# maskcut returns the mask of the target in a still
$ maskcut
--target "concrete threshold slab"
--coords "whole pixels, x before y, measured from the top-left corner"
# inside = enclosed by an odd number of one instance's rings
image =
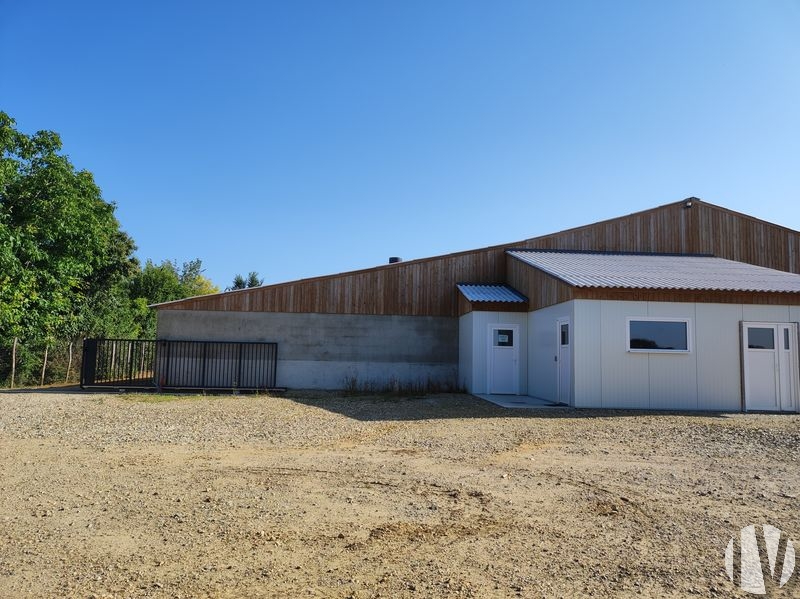
[[[549,408],[562,408],[569,407],[562,404],[559,404],[546,400],[529,396],[515,395],[476,394],[476,397],[506,408],[544,409]]]

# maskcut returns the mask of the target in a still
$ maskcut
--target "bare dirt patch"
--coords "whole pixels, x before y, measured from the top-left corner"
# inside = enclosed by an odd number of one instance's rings
[[[631,597],[740,596],[723,573],[723,554],[727,540],[748,524],[770,523],[800,541],[800,416],[651,414],[631,412],[506,410],[464,395],[440,395],[417,398],[347,397],[332,395],[182,397],[169,401],[144,401],[147,397],[69,393],[1,393],[0,401],[0,597]]]

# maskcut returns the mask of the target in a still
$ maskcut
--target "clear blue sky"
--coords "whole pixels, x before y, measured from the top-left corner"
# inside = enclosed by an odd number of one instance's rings
[[[441,0],[154,2],[0,0],[0,108],[15,118],[22,131],[56,130],[75,166],[92,171],[126,231],[136,240],[140,259],[202,259],[208,277],[224,288],[237,272],[259,271],[270,283],[379,265],[394,255],[412,259],[519,240],[644,209],[693,196],[800,230],[800,0],[454,1]]]

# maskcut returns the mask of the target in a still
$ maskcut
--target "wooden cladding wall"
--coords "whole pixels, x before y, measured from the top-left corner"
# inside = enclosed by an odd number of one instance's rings
[[[724,258],[800,274],[800,232],[795,231],[696,200],[688,208],[681,202],[610,220],[528,240],[520,244],[520,248],[670,253],[685,254],[709,254]]]
[[[506,280],[505,248],[513,248],[708,254],[800,274],[800,233],[694,199],[690,208],[682,201],[626,216],[516,243],[426,259],[388,265],[371,269],[185,300],[163,305],[159,309],[302,312],[383,315],[457,316],[459,312],[457,282],[508,283],[529,297],[532,310],[567,296],[568,287],[543,274],[523,276],[516,268]],[[529,281],[535,276],[541,288]]]
[[[534,311],[552,305],[573,299],[573,288],[562,281],[511,256],[507,256],[507,266],[508,284],[512,287],[528,297],[529,310]]]
[[[465,281],[474,282],[501,283],[505,281],[505,256],[503,247],[498,247],[422,260],[388,265],[367,270],[208,296],[193,298],[159,306],[159,309],[250,311],[305,313],[323,313],[426,316],[457,316],[458,307],[456,283]]]

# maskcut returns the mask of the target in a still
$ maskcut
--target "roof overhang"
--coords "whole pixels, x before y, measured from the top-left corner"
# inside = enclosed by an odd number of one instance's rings
[[[456,286],[459,292],[459,316],[472,311],[494,311],[517,312],[528,312],[529,299],[508,284],[458,283]]]

